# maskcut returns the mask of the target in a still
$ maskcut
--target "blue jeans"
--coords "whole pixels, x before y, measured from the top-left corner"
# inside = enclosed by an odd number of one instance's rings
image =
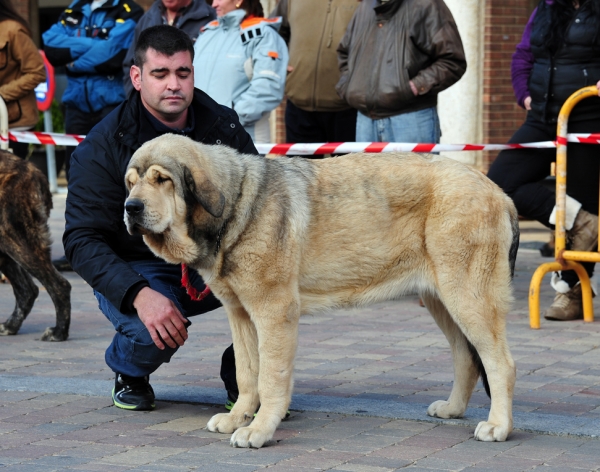
[[[169,361],[178,348],[171,348],[165,345],[165,349],[161,350],[155,345],[146,327],[136,314],[123,314],[101,294],[94,291],[100,309],[116,329],[115,335],[105,354],[105,360],[108,366],[115,372],[135,377],[140,377],[148,375],[155,371],[162,364]],[[181,267],[159,260],[131,261],[130,266],[147,280],[151,288],[173,301],[182,314],[186,318],[213,310],[221,306],[220,302],[211,294],[203,300],[198,302],[192,300],[181,285]],[[205,286],[200,276],[193,269],[189,273],[191,282],[196,289],[202,291]],[[235,364],[232,369],[235,373]]]
[[[359,112],[357,115],[356,130],[356,142],[390,142],[413,143],[439,143],[441,135],[439,120],[436,107],[432,107],[414,112],[405,113],[387,118],[377,119],[371,119]]]

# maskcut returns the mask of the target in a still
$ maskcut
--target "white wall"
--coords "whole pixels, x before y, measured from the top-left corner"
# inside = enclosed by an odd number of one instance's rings
[[[482,128],[483,105],[482,98],[483,76],[484,34],[483,29],[485,0],[445,0],[455,19],[462,39],[466,54],[467,62],[467,70],[464,76],[454,85],[439,95],[438,110],[440,117],[442,132],[441,142],[452,144],[481,143],[483,133]],[[481,152],[455,152],[444,154],[465,163],[477,166],[481,163]]]

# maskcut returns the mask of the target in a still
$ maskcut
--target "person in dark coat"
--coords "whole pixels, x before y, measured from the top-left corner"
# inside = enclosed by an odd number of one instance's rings
[[[531,16],[511,63],[513,86],[519,105],[528,110],[526,120],[510,139],[509,143],[522,143],[555,140],[558,114],[565,100],[581,87],[600,84],[600,0],[541,0]],[[489,169],[488,176],[512,198],[521,216],[536,220],[550,228],[555,228],[555,194],[543,184],[543,180],[550,175],[551,164],[556,158],[556,151],[551,149],[519,149],[501,152]],[[596,251],[598,238],[598,202],[600,162],[595,147],[585,144],[569,144],[568,151],[567,199],[565,225],[570,249],[584,251]],[[583,318],[581,286],[574,271],[553,274],[552,285],[557,292],[553,303],[544,315],[546,319],[563,321]],[[590,133],[600,131],[600,98],[594,97],[582,101],[574,107],[569,118],[569,131],[573,133]],[[593,272],[593,263],[583,263],[589,275]]]
[[[66,225],[63,241],[67,258],[76,272],[93,288],[101,311],[114,325],[116,333],[105,355],[106,364],[115,372],[114,403],[118,407],[135,410],[154,409],[154,395],[148,376],[169,359],[187,339],[188,317],[212,310],[220,306],[220,302],[212,295],[200,302],[192,301],[181,286],[181,267],[156,258],[144,243],[141,236],[128,235],[123,219],[126,194],[124,175],[131,156],[144,143],[165,133],[179,134],[207,144],[224,144],[244,153],[258,154],[255,147],[232,110],[215,102],[203,92],[194,88],[193,59],[193,43],[185,32],[167,25],[160,25],[143,30],[136,46],[135,65],[130,69],[134,90],[129,97],[90,132],[73,154],[66,206]],[[228,362],[222,369],[230,396],[236,399],[235,368],[231,345],[223,356]],[[201,291],[206,287],[196,272],[189,275],[194,288]]]

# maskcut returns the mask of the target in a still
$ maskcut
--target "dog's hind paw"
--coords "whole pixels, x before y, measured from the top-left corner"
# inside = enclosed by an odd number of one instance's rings
[[[478,424],[473,437],[477,440],[490,442],[497,441],[501,442],[506,440],[508,436],[512,429],[506,425],[495,424],[490,422],[483,421]]]
[[[431,404],[428,408],[427,413],[429,416],[447,419],[450,418],[458,418],[462,417],[464,413],[464,409],[461,408],[453,407],[448,401],[440,400]]]
[[[58,329],[55,327],[48,327],[42,335],[41,341],[59,342],[67,340],[68,336],[68,332]]]
[[[6,323],[0,323],[0,335],[4,336],[11,335],[16,335],[18,331],[19,330],[11,330],[11,329],[6,327]]]
[[[251,427],[244,427],[235,431],[231,438],[230,443],[233,447],[242,448],[260,448],[272,438],[272,433],[268,434]]]
[[[252,420],[242,421],[238,420],[234,414],[228,413],[220,413],[215,415],[211,418],[207,424],[207,429],[212,432],[216,432],[221,433],[228,434],[232,433],[240,427],[248,423]]]

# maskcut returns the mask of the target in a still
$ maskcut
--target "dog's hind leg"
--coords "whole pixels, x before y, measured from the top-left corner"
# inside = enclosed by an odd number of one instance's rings
[[[504,326],[500,329],[472,336],[472,344],[479,355],[487,375],[491,399],[491,406],[488,420],[479,423],[474,434],[475,439],[482,441],[505,441],[513,427],[512,406],[514,390],[516,379],[516,368],[508,346]]]
[[[247,425],[252,421],[259,404],[258,383],[259,366],[257,336],[255,327],[246,311],[240,306],[233,307],[225,305],[229,318],[234,347],[236,370],[236,378],[238,386],[239,394],[234,406],[229,413],[218,414],[212,417],[206,426],[210,431],[224,433],[231,433],[241,427]]]
[[[42,341],[63,341],[67,339],[69,331],[71,312],[71,303],[70,299],[71,285],[54,267],[51,262],[49,251],[44,250],[42,255],[40,255],[41,250],[36,253],[20,254],[22,258],[18,261],[28,272],[39,280],[46,289],[53,302],[56,312],[56,323],[55,327],[50,327],[46,329],[41,338]]]
[[[430,416],[442,418],[457,418],[463,416],[479,376],[478,368],[473,361],[473,357],[469,349],[469,343],[464,334],[456,324],[443,304],[436,295],[424,293],[421,298],[449,342],[451,349],[454,367],[454,381],[451,393],[447,401],[443,400],[436,401],[429,406],[427,413]]]
[[[510,353],[506,337],[505,315],[509,305],[510,289],[507,283],[509,277],[507,273],[504,283],[491,284],[473,281],[471,285],[460,287],[446,287],[442,297],[450,314],[480,357],[489,385],[491,400],[491,406],[488,420],[479,423],[475,431],[475,439],[483,441],[504,441],[513,429],[512,401],[516,376],[515,364]]]
[[[39,290],[29,274],[11,258],[4,254],[0,253],[0,271],[6,275],[11,284],[15,298],[15,307],[13,313],[5,322],[0,324],[0,335],[15,335],[19,330],[23,322],[30,312],[39,293]]]

